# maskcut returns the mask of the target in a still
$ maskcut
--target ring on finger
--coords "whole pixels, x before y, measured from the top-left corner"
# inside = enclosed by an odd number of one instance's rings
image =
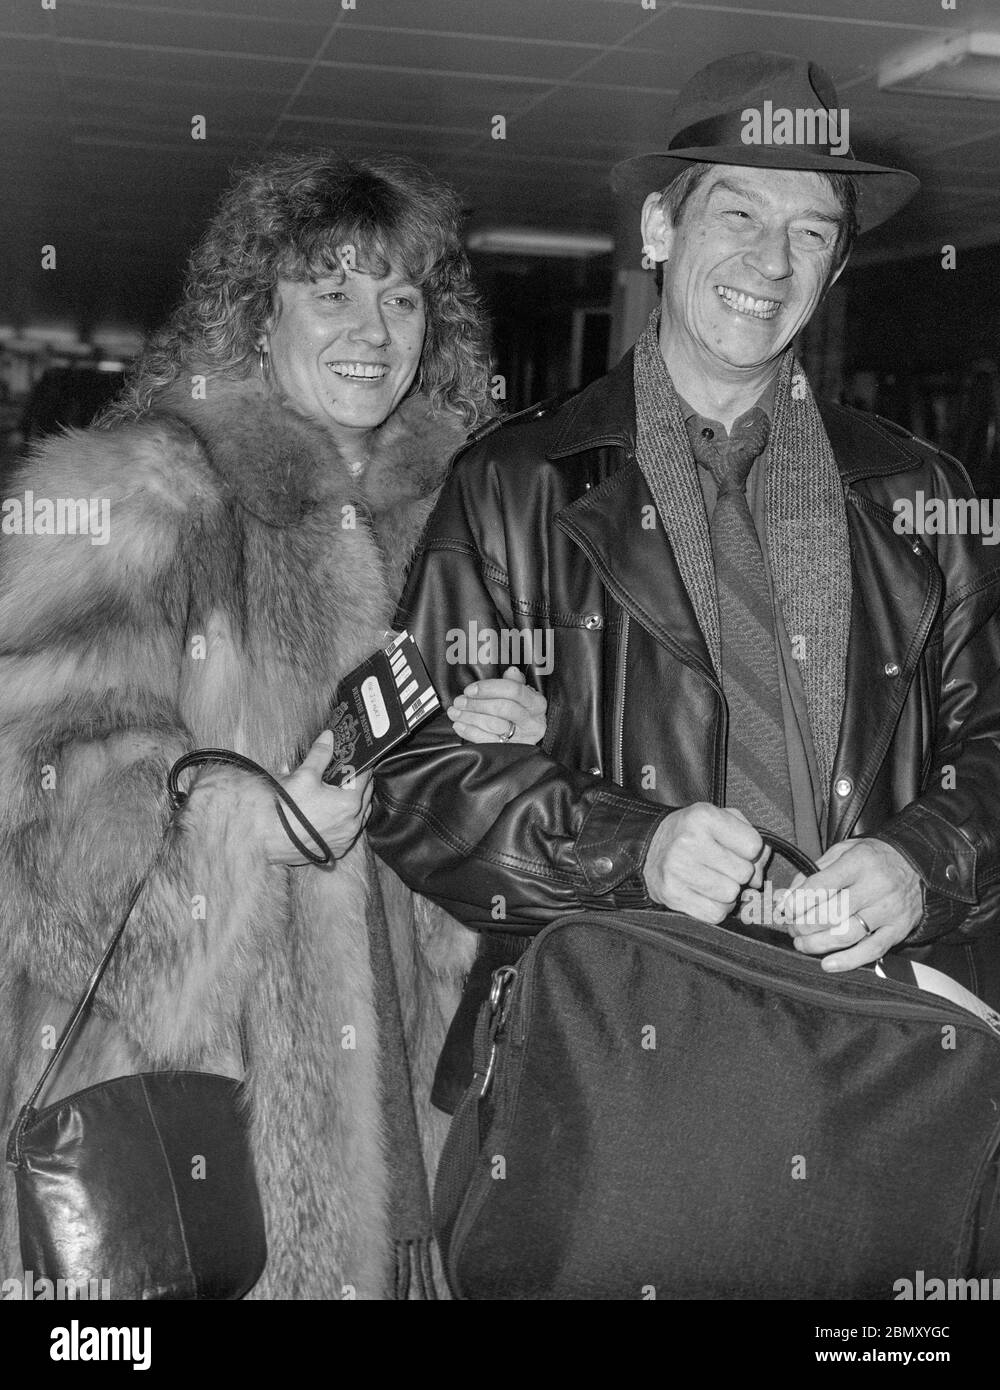
[[[875,929],[868,924],[861,914],[857,913],[853,913],[854,916],[861,926],[864,932],[865,936],[871,935]]]
[[[500,736],[500,741],[505,743],[510,741],[516,732],[517,726],[515,722],[510,720],[507,720],[509,727],[507,732]]]

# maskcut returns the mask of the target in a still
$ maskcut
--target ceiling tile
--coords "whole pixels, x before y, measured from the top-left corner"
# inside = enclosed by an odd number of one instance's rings
[[[449,74],[480,74],[491,77],[553,79],[568,76],[583,62],[603,50],[583,44],[568,45],[557,41],[524,42],[428,33],[380,32],[369,26],[357,27],[344,23],[334,30],[322,59],[336,64],[368,64],[377,70],[399,68]]]

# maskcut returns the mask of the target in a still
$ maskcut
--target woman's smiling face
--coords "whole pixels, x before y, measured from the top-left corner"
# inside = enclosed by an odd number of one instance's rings
[[[391,269],[384,278],[346,267],[343,272],[307,281],[279,279],[274,294],[274,317],[264,344],[268,352],[272,381],[299,411],[325,425],[343,448],[358,450],[366,434],[383,423],[405,396],[417,374],[424,341],[426,323],[423,293]]]

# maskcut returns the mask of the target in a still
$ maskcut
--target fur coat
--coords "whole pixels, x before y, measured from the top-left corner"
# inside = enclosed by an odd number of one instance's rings
[[[266,395],[258,382],[209,378],[204,400],[192,400],[185,377],[137,421],[46,439],[6,482],[7,497],[109,499],[107,543],[86,535],[2,535],[0,549],[0,1111],[3,1137],[47,1059],[45,1029],[60,1028],[127,901],[128,887],[155,866],[97,999],[99,1005],[41,1103],[123,1072],[182,1067],[242,1075],[238,1023],[243,1021],[253,1146],[270,1252],[255,1298],[381,1298],[390,1292],[389,1176],[368,936],[371,858],[363,839],[331,871],[270,865],[261,848],[274,797],[261,779],[224,766],[199,769],[171,832],[164,776],[173,760],[195,746],[226,747],[251,756],[274,773],[298,762],[328,718],[337,680],[382,642],[405,567],[462,430],[414,396],[376,433],[363,481],[355,480],[324,430]],[[475,945],[472,934],[409,892],[380,865],[421,1141],[431,1170],[446,1122],[428,1103],[433,1069]],[[20,1274],[11,1171],[0,1182],[0,1278]]]

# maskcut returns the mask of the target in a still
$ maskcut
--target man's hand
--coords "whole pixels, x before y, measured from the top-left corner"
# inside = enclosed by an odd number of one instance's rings
[[[698,919],[717,924],[733,911],[744,887],[761,888],[764,866],[771,852],[741,812],[704,803],[697,803],[668,814],[656,829],[646,857],[643,872],[648,894],[655,902]]]
[[[820,872],[805,879],[800,874],[791,884],[786,904],[789,913],[775,912],[775,924],[785,923],[794,939],[795,948],[803,953],[824,956],[823,969],[842,972],[876,961],[909,935],[923,915],[922,883],[918,874],[896,849],[874,837],[837,842],[817,861]],[[815,908],[840,902],[845,911],[817,912]],[[819,917],[824,925],[808,921],[811,901],[813,918]],[[798,888],[798,911],[794,906]]]

